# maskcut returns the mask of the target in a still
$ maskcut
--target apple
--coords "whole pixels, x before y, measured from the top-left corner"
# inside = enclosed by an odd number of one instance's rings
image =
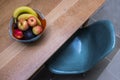
[[[23,31],[27,30],[29,27],[27,21],[24,19],[20,19],[18,22],[18,28]]]
[[[21,30],[17,29],[16,29],[14,30],[13,31],[13,36],[18,39],[24,38],[23,37],[23,32]]]
[[[37,21],[35,17],[33,16],[32,16],[28,18],[28,22],[29,26],[33,27],[37,25]]]
[[[39,25],[36,26],[32,28],[33,34],[37,35],[41,33],[43,30],[41,26]]]

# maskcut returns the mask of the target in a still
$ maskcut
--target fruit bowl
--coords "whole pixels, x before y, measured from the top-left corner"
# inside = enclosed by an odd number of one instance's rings
[[[39,39],[45,30],[46,26],[46,21],[43,14],[38,10],[33,10],[32,8],[25,6],[24,6],[17,8],[14,12],[12,18],[10,19],[9,30],[10,37],[15,40],[19,42],[33,42]],[[32,11],[29,10],[31,9]]]

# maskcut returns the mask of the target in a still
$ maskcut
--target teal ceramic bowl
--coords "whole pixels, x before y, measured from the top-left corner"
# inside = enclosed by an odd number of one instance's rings
[[[103,21],[99,21],[92,24],[86,28],[79,30],[79,31],[76,37],[70,41],[68,45],[61,49],[57,54],[58,55],[53,56],[49,62],[48,67],[51,72],[57,74],[74,74],[83,73],[87,71],[93,67],[94,66],[111,52],[115,46],[115,35],[114,28],[113,24],[110,21],[106,20],[101,20]]]
[[[19,42],[25,42],[23,43],[29,42],[33,42],[39,39],[43,33],[44,31],[39,35],[38,35],[35,37],[31,39],[23,40],[22,39],[20,40],[14,37],[13,34],[12,26],[13,22],[14,19],[12,18],[10,19],[9,30],[9,34],[11,38]],[[36,10],[35,10],[42,20],[45,21],[46,24],[46,21],[44,16],[40,11]],[[46,26],[46,25],[45,24],[45,26]],[[44,29],[45,31],[45,28]]]

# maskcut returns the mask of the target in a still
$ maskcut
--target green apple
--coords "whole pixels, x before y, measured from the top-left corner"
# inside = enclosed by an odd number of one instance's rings
[[[40,25],[38,25],[32,28],[33,34],[38,35],[41,33],[42,33],[43,29]]]
[[[20,19],[18,22],[18,28],[23,31],[27,30],[29,27],[27,21],[24,19]]]

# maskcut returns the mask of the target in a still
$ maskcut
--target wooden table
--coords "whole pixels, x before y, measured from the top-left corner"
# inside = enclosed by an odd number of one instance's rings
[[[59,47],[63,45],[68,38],[79,29],[82,24],[101,6],[104,2],[104,0],[1,0],[0,3],[0,48],[0,80],[25,80],[27,79],[39,68],[55,53],[55,51],[59,49]],[[33,43],[25,44],[17,42],[9,38],[8,28],[10,19],[14,9],[22,5],[26,5],[39,10],[44,14],[47,21],[47,27],[45,32],[41,38],[37,42]]]

